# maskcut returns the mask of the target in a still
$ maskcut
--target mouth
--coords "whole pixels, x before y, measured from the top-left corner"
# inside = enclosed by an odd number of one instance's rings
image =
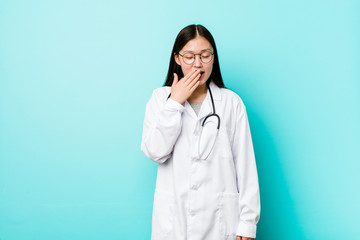
[[[201,79],[204,75],[205,72],[203,71],[201,71],[200,74],[201,75],[200,78]]]

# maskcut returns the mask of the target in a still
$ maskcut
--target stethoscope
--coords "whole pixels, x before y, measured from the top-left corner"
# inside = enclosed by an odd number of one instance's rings
[[[207,160],[215,145],[215,144],[218,134],[220,126],[220,118],[218,114],[216,114],[214,102],[211,90],[209,84],[209,82],[206,83],[209,91],[212,105],[213,111],[213,112],[206,116],[203,121],[201,125],[198,142],[198,159],[201,160]],[[217,124],[216,135],[212,144],[212,146],[209,153],[207,154],[205,158],[201,158],[200,155],[200,142],[202,134],[202,131],[206,122],[210,117],[215,117],[217,120]],[[170,92],[167,99],[169,99],[171,95],[171,93]]]

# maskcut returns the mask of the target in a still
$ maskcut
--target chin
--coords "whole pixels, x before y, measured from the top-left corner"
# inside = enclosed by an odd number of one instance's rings
[[[201,80],[200,85],[206,84],[206,83],[209,79],[210,78],[205,78],[207,79]]]
[[[199,86],[201,86],[207,83],[205,82],[208,80],[203,81],[205,80],[201,80]]]

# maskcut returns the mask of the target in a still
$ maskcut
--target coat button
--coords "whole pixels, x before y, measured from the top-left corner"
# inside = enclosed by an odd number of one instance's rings
[[[195,216],[195,214],[194,210],[190,210],[189,212],[190,216]]]
[[[198,185],[192,185],[191,189],[192,188],[194,190],[198,190]]]

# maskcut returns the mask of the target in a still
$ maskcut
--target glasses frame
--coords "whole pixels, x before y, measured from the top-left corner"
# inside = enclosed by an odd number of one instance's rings
[[[194,59],[192,63],[186,63],[183,58],[183,62],[188,65],[190,65],[194,63],[195,61],[196,55],[199,55],[200,61],[205,64],[210,63],[213,59],[214,53],[209,50],[206,50],[200,53],[196,54],[190,52],[186,52],[183,54],[178,53],[178,55],[181,55],[179,56],[184,57],[185,54],[189,53],[193,55],[194,55]],[[201,54],[205,52],[207,52],[211,54],[212,56],[211,60],[208,62],[204,62],[201,57]]]

